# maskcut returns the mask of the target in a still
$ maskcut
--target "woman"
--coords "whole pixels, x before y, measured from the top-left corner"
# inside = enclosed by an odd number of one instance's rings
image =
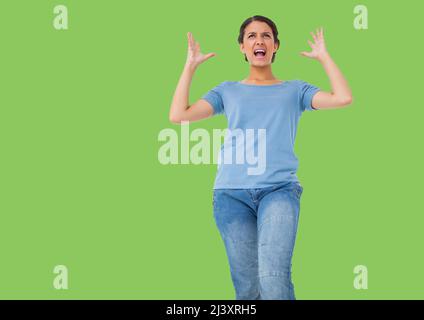
[[[296,176],[298,161],[294,153],[294,145],[298,121],[303,111],[345,107],[353,102],[351,92],[345,79],[326,49],[322,27],[312,34],[314,42],[308,41],[313,51],[300,53],[306,57],[317,60],[322,64],[331,82],[332,92],[325,92],[302,80],[279,80],[274,75],[271,67],[279,47],[278,31],[274,23],[268,18],[261,16],[254,16],[245,20],[241,26],[238,40],[241,50],[250,66],[249,76],[241,81],[225,81],[211,90],[195,103],[189,106],[189,88],[194,72],[200,64],[212,57],[216,53],[202,54],[198,43],[194,41],[192,34],[188,32],[188,54],[185,67],[177,86],[169,113],[170,121],[177,123],[184,121],[196,121],[219,114],[225,114],[228,120],[228,131],[238,131],[238,135],[227,134],[223,145],[214,187],[213,199],[214,219],[224,242],[237,299],[296,299],[291,278],[291,262],[299,219],[300,199],[303,189]],[[254,159],[255,151],[266,159],[264,170],[248,170],[251,163],[240,157],[235,161],[231,161],[233,154],[243,150],[246,145],[246,158]],[[222,154],[228,161],[222,161]],[[233,137],[237,140],[233,146]]]

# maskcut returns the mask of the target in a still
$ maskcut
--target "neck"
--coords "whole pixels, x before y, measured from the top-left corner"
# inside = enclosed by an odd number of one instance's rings
[[[273,75],[272,70],[270,65],[264,67],[250,66],[250,73],[246,81],[264,82],[277,80],[277,78]]]

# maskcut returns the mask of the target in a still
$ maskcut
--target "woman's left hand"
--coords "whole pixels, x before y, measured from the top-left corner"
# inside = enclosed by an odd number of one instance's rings
[[[319,60],[320,60],[325,57],[328,53],[325,44],[324,36],[323,32],[323,28],[321,27],[321,28],[316,30],[316,34],[315,35],[312,31],[311,34],[313,36],[314,42],[308,41],[309,44],[312,49],[312,52],[306,52],[304,51],[300,53],[303,56],[314,59]]]

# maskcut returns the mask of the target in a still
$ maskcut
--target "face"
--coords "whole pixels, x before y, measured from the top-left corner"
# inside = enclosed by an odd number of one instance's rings
[[[242,44],[240,44],[240,49],[242,53],[246,54],[246,56],[251,65],[259,66],[263,66],[271,64],[273,53],[277,51],[278,47],[278,43],[274,43],[274,39],[273,35],[272,30],[268,24],[264,22],[258,21],[253,21],[246,27]],[[264,53],[261,53],[261,48]]]

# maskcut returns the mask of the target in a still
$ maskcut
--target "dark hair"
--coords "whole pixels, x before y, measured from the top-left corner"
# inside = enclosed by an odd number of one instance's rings
[[[280,42],[278,38],[278,31],[276,26],[274,22],[270,19],[266,17],[259,15],[255,15],[255,16],[247,18],[242,24],[240,28],[240,30],[238,38],[238,43],[241,44],[243,43],[245,29],[248,25],[254,21],[260,21],[268,24],[268,25],[272,30],[274,41],[274,43],[277,43],[279,47],[280,43]],[[273,53],[272,61],[270,62],[274,62],[276,53]],[[245,61],[248,61],[245,53]]]

